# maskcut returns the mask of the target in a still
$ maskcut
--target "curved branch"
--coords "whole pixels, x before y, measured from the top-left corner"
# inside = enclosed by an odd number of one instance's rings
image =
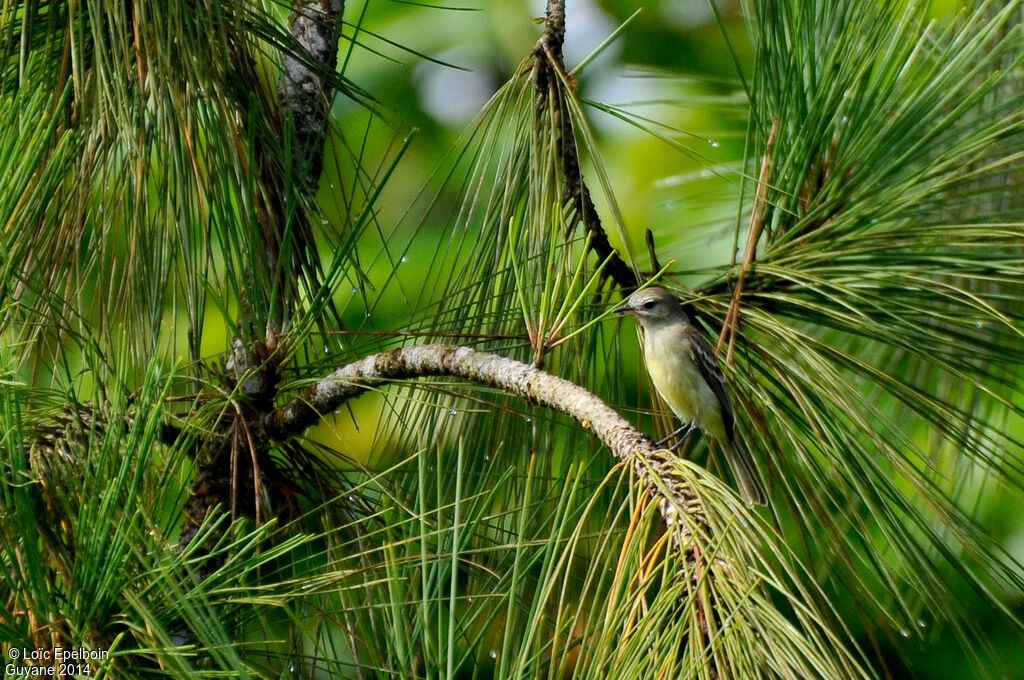
[[[384,352],[366,357],[341,368],[306,390],[304,394],[267,415],[263,423],[263,433],[270,438],[279,439],[299,433],[320,419],[321,414],[332,412],[348,399],[358,396],[374,385],[392,379],[432,376],[454,376],[497,388],[533,403],[565,413],[590,430],[621,460],[628,464],[656,497],[665,499],[660,508],[667,525],[678,526],[676,516],[681,506],[691,515],[699,513],[700,504],[693,491],[679,482],[671,473],[673,466],[671,454],[663,449],[658,449],[649,437],[637,429],[590,391],[569,381],[519,361],[465,347],[446,345],[419,345]]]

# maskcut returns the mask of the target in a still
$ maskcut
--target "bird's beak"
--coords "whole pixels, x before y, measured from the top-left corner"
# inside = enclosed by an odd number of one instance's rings
[[[629,301],[611,311],[617,315],[622,315],[634,311]]]

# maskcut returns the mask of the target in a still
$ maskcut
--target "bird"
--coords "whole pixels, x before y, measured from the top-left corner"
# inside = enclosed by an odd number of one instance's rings
[[[735,417],[726,382],[713,350],[698,330],[690,314],[676,295],[663,287],[651,286],[638,291],[629,297],[625,303],[613,310],[616,315],[631,314],[642,328],[645,363],[655,389],[684,425],[657,444],[661,445],[682,432],[678,447],[697,427],[715,439],[722,448],[735,477],[744,500],[750,504],[767,505],[767,495],[748,452],[737,446],[734,434]]]

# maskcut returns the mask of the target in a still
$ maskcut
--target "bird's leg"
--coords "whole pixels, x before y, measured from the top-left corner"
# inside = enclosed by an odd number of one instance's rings
[[[680,427],[674,431],[670,433],[665,437],[655,443],[656,446],[660,447],[678,435],[691,426],[691,424],[685,424]]]
[[[663,446],[664,444],[682,433],[680,439],[673,448],[678,449],[692,434],[696,427],[696,422],[692,422],[683,425],[662,439],[656,442],[655,445],[659,447]]]
[[[697,428],[696,423],[690,423],[690,424],[680,438],[672,448],[675,452],[679,452],[681,448]]]

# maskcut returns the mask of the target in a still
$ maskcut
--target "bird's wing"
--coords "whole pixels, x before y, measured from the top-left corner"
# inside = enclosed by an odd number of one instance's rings
[[[720,403],[722,420],[728,437],[732,439],[734,420],[734,414],[725,378],[721,370],[713,350],[695,326],[692,320],[689,328],[690,346],[694,362],[698,367],[704,379],[715,395]]]

